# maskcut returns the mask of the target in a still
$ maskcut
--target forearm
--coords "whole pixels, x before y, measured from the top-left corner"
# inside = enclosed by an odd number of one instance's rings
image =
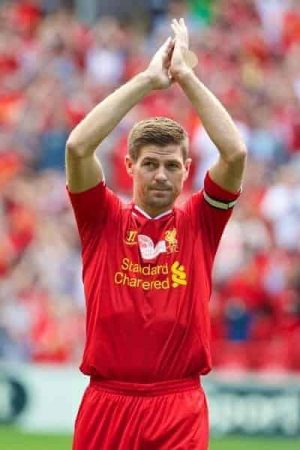
[[[151,80],[146,73],[140,73],[111,94],[95,107],[91,111],[73,130],[68,138],[67,147],[71,150],[75,151],[79,156],[87,156],[93,153],[102,140],[113,130],[131,108],[137,104],[140,100],[152,90]]]
[[[178,77],[177,81],[196,110],[207,133],[218,149],[222,158],[229,162],[245,153],[245,146],[238,130],[230,116],[220,102],[198,78],[190,69]]]

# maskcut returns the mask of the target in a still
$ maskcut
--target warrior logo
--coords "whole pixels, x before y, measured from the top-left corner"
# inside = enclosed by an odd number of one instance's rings
[[[127,245],[136,245],[137,243],[137,231],[133,230],[128,230],[127,233],[126,237],[124,241]]]

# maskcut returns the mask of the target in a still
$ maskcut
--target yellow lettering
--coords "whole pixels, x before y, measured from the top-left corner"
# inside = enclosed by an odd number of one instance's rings
[[[137,281],[139,281],[135,278],[131,278],[127,281],[129,281],[129,286],[132,287],[136,287],[137,285]]]
[[[129,266],[129,261],[131,261],[127,258],[123,258],[122,264],[121,267],[122,270],[128,270]]]
[[[114,274],[114,281],[116,285],[128,286],[134,288],[141,288],[145,290],[153,290],[170,289],[170,287],[176,288],[180,286],[187,286],[188,282],[187,275],[185,268],[179,261],[175,261],[170,267],[166,264],[162,264],[154,266],[150,264],[143,265],[138,263],[133,262],[130,258],[123,258],[120,267],[119,271]],[[162,275],[166,275],[165,279],[157,279]],[[139,278],[137,274],[141,274]]]
[[[114,278],[115,284],[121,284],[123,279],[123,273],[121,272],[116,272]]]
[[[144,275],[150,275],[150,266],[149,264],[146,266],[142,267],[141,273]]]
[[[170,287],[170,285],[169,278],[166,278],[166,279],[162,281],[161,285],[162,289],[169,289]]]
[[[145,290],[149,290],[151,287],[151,283],[148,281],[144,281],[142,284],[142,288]]]
[[[155,266],[151,268],[151,275],[157,275],[157,272],[158,266]]]
[[[169,272],[168,265],[166,264],[165,263],[162,267],[162,273],[167,275]]]
[[[132,272],[137,273],[139,272],[139,264],[133,264],[132,267]]]
[[[122,272],[116,272],[114,276],[114,280],[115,284],[119,285],[128,286],[134,288],[140,287],[144,290],[149,290],[156,289],[154,290],[166,289],[170,289],[170,282],[169,278],[162,280],[156,280],[148,281],[141,278],[130,277],[126,273]],[[180,284],[185,284],[182,280]],[[175,282],[174,278],[172,281]]]

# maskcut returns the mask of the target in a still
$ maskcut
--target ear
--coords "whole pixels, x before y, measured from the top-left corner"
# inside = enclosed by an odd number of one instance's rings
[[[125,164],[126,170],[129,176],[132,177],[133,175],[133,169],[134,163],[128,154],[127,156],[126,154],[125,159]]]
[[[185,168],[184,180],[185,182],[187,178],[188,178],[191,165],[192,161],[192,159],[191,158],[187,158],[184,164]]]

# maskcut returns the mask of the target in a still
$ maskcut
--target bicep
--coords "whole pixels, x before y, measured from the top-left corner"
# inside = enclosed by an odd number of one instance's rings
[[[203,191],[193,194],[193,195],[186,205],[186,211],[188,216],[191,220],[191,226],[195,231],[196,234],[200,233],[206,261],[212,264],[219,244],[219,242],[225,227],[232,213],[232,208],[227,209],[223,209],[213,206],[207,201]],[[207,189],[210,197],[208,198],[218,198],[217,192]],[[206,182],[206,188],[208,188],[211,183]],[[226,204],[221,201],[217,201],[218,204]],[[233,198],[237,195],[232,194]],[[225,196],[225,201],[227,201]]]
[[[232,161],[228,162],[221,157],[220,156],[218,160],[214,166],[209,169],[209,173],[213,181],[221,187],[226,190],[230,192],[236,192],[240,190],[245,166],[246,159],[246,155],[241,154]]]
[[[103,180],[103,173],[100,162],[96,155],[94,154],[82,157],[75,156],[67,147],[65,156],[66,164],[66,181],[70,192],[76,193],[83,192],[97,185],[101,181]]]

